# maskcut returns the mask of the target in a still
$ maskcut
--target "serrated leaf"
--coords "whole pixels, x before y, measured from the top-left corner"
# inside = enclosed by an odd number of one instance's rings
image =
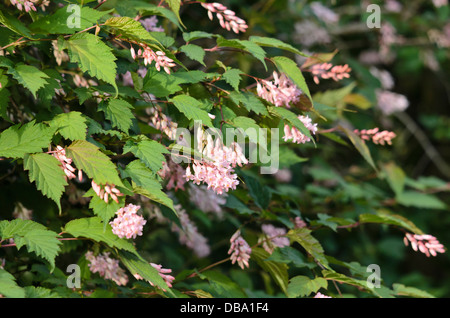
[[[163,154],[169,154],[169,151],[163,145],[156,141],[152,140],[144,140],[136,143],[132,141],[128,141],[125,145],[123,151],[125,153],[130,152],[134,154],[137,158],[141,159],[143,163],[155,173],[162,169],[163,164],[166,160]]]
[[[241,74],[243,74],[243,72],[241,70],[237,69],[230,69],[228,70],[222,74],[223,79],[229,84],[237,91],[239,90],[239,84],[241,80]]]
[[[11,158],[23,158],[26,153],[42,152],[42,148],[47,148],[49,145],[54,131],[43,124],[35,124],[35,120],[22,126],[19,124],[13,126],[4,131],[0,135],[0,156]]]
[[[181,0],[165,0],[165,1],[169,6],[169,7],[173,12],[177,18],[179,22],[183,27],[184,25],[181,20],[179,13],[181,4]]]
[[[35,67],[30,65],[20,64],[15,66],[14,70],[9,69],[8,71],[17,81],[31,92],[36,99],[36,95],[37,91],[48,83],[45,79],[49,78],[49,76]]]
[[[51,290],[50,289],[39,286],[27,286],[24,288],[25,292],[25,297],[28,298],[62,298],[56,293],[55,293]]]
[[[63,232],[71,235],[74,237],[83,237],[107,244],[110,247],[119,249],[127,251],[132,253],[136,253],[135,247],[128,241],[124,239],[118,237],[117,235],[113,234],[112,229],[110,224],[102,222],[101,218],[97,217],[91,217],[87,218],[76,219],[71,221],[67,223],[63,229]]]
[[[279,286],[284,293],[287,293],[288,283],[288,266],[285,264],[267,260],[269,258],[270,254],[261,248],[252,248],[251,259],[255,260],[262,269],[270,274],[275,281]]]
[[[104,223],[107,223],[115,214],[120,208],[124,207],[125,203],[125,196],[118,196],[118,203],[111,199],[106,202],[96,194],[94,192],[91,188],[84,196],[92,196],[92,197],[89,203],[89,208],[93,210],[94,214],[101,218]]]
[[[133,106],[127,102],[121,99],[110,99],[107,103],[103,103],[99,106],[99,110],[103,111],[107,120],[111,122],[113,127],[115,127],[121,130],[127,134],[132,125],[132,120],[135,118],[131,110]]]
[[[291,278],[287,289],[287,293],[289,298],[294,298],[308,296],[312,293],[316,293],[321,288],[327,289],[328,283],[326,279],[319,277],[312,279],[306,276],[299,275]]]
[[[68,113],[63,113],[58,115],[50,122],[50,126],[55,128],[64,138],[74,141],[75,140],[85,140],[86,138],[87,129],[86,120],[80,112],[72,111]]]
[[[187,44],[180,47],[180,51],[181,51],[186,54],[189,58],[196,61],[205,66],[204,60],[205,52],[203,48],[197,45],[193,44]]]
[[[304,94],[306,94],[312,104],[313,100],[312,98],[304,77],[301,71],[296,62],[286,57],[282,56],[278,56],[271,58],[276,65],[279,71],[286,74],[297,86],[297,87],[301,89]]]
[[[102,38],[86,32],[73,35],[68,40],[64,41],[64,48],[67,48],[70,59],[71,62],[78,63],[82,71],[87,73],[92,76],[111,84],[115,89],[118,95],[118,88],[115,81],[117,73],[116,69],[117,67],[115,63],[116,58],[112,52],[112,49],[105,44],[101,39]]]
[[[18,286],[13,275],[12,275],[4,269],[0,268],[0,294],[6,296],[4,297],[13,298],[24,298],[25,296],[25,291],[22,287]]]
[[[25,155],[24,160],[24,169],[29,171],[29,178],[30,182],[36,182],[36,186],[44,195],[53,200],[57,204],[60,211],[61,211],[60,199],[64,191],[64,187],[68,184],[65,178],[65,174],[61,168],[59,161],[51,155],[44,153],[37,153],[39,154]]]
[[[250,93],[240,92],[235,91],[230,93],[229,97],[238,105],[242,104],[248,111],[252,111],[258,114],[264,115],[268,115],[267,109],[260,99],[257,98],[254,94]]]
[[[119,177],[116,167],[109,157],[102,153],[98,147],[87,141],[78,140],[73,142],[70,146],[66,148],[66,155],[73,160],[77,168],[86,173],[88,177],[94,180],[97,184],[105,185],[106,183],[118,186],[123,186],[121,179]]]
[[[213,34],[202,31],[194,31],[192,32],[184,32],[182,35],[185,42],[189,42],[197,39],[206,38],[211,38],[214,36]]]
[[[144,196],[148,198],[153,201],[157,202],[166,206],[172,210],[172,212],[176,214],[176,212],[173,206],[173,200],[168,197],[166,193],[163,192],[161,186],[158,181],[153,179],[149,179],[142,183],[141,182],[141,186],[137,186],[134,182],[133,185],[133,193]]]
[[[311,235],[311,230],[304,228],[300,228],[298,229],[290,230],[286,236],[292,241],[299,243],[306,251],[308,253],[317,261],[324,267],[329,268],[329,264],[327,258],[325,257],[323,248],[318,240]]]
[[[243,290],[237,283],[232,280],[227,276],[215,270],[208,270],[210,271],[203,272],[198,276],[202,279],[207,279],[210,285],[212,290],[211,289],[212,294],[216,297],[223,298],[245,298],[246,296]]]
[[[32,38],[31,31],[21,22],[16,18],[15,17],[10,15],[4,11],[0,11],[0,24],[4,25],[5,26],[9,29],[18,34],[27,38]]]
[[[213,127],[211,120],[207,112],[200,107],[202,103],[198,100],[190,96],[182,94],[183,95],[178,95],[168,101],[173,103],[177,109],[185,115],[188,119],[201,121],[202,124],[209,127]]]
[[[105,25],[110,27],[114,29],[114,33],[128,39],[140,41],[138,40],[150,40],[159,43],[142,25],[140,22],[133,19],[129,17],[113,17],[106,20]]]

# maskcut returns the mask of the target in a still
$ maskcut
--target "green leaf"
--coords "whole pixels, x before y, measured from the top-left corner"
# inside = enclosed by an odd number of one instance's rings
[[[262,209],[266,209],[268,206],[270,202],[271,197],[271,193],[267,187],[262,185],[256,178],[245,175],[247,176],[244,177],[246,186],[248,187],[250,196],[254,199],[256,205]]]
[[[116,58],[112,52],[112,49],[105,44],[100,38],[92,34],[86,32],[73,35],[68,40],[64,42],[64,48],[67,48],[71,62],[78,63],[82,71],[87,73],[92,76],[111,84],[115,89],[118,95],[118,88],[115,81],[117,73],[116,69],[117,67],[115,63]]]
[[[210,127],[214,127],[207,112],[199,107],[203,104],[200,101],[190,96],[182,94],[183,95],[178,95],[168,101],[173,103],[176,108],[181,112],[189,119],[194,120],[198,120],[202,122],[202,124]]]
[[[55,267],[55,259],[60,249],[61,242],[57,239],[58,234],[49,230],[43,225],[30,220],[17,219],[10,221],[0,221],[0,235],[3,240],[13,238],[18,250],[25,245],[27,248],[28,252],[34,252],[39,256],[47,260],[51,266],[51,272]]]
[[[410,190],[412,191],[404,191],[400,196],[396,198],[397,203],[409,207],[415,207],[424,209],[428,209],[447,210],[447,204],[439,199],[438,197],[434,195]]]
[[[211,287],[210,293],[214,296],[220,298],[245,298],[246,295],[242,288],[237,283],[232,280],[227,276],[220,272],[215,270],[209,270],[201,273],[199,276],[202,279],[207,279]]]
[[[342,126],[338,126],[347,136],[353,144],[355,147],[363,157],[372,167],[375,171],[378,171],[376,166],[373,160],[369,149],[363,140],[357,135],[354,132],[347,128]]]
[[[169,151],[163,145],[156,141],[152,140],[144,140],[136,143],[132,141],[128,141],[125,145],[123,149],[123,153],[131,152],[145,164],[149,168],[155,173],[162,169],[163,164],[166,160],[163,154],[169,154]]]
[[[278,48],[284,50],[303,56],[307,57],[309,56],[305,54],[300,51],[291,45],[284,42],[280,40],[273,38],[264,37],[258,36],[250,36],[249,40],[261,46]]]
[[[50,126],[55,128],[64,138],[74,141],[75,140],[85,140],[86,138],[87,129],[86,120],[80,112],[72,111],[68,113],[63,113],[58,115],[50,122]]]
[[[180,47],[180,51],[186,54],[186,56],[193,60],[194,60],[205,66],[204,60],[205,52],[203,48],[197,45],[193,44],[187,44]]]
[[[371,214],[367,213],[359,215],[359,223],[373,223],[388,224],[398,226],[404,228],[413,233],[417,234],[422,235],[423,233],[414,223],[400,215],[390,213],[389,211],[384,210],[380,210],[375,214]]]
[[[119,35],[124,38],[133,40],[137,41],[142,40],[150,40],[159,43],[142,25],[140,22],[133,19],[129,17],[113,17],[106,20],[105,25],[110,27],[114,29],[115,33]]]
[[[112,229],[109,223],[103,223],[99,217],[91,217],[87,218],[76,219],[71,221],[67,223],[63,229],[63,232],[71,235],[74,237],[82,237],[90,239],[100,243],[104,243],[110,247],[115,248],[133,253],[136,253],[135,248],[132,243],[113,234]]]
[[[61,168],[60,163],[56,158],[51,155],[44,153],[37,153],[39,154],[25,155],[24,160],[24,169],[29,171],[29,178],[30,182],[36,182],[36,186],[44,195],[53,200],[57,204],[60,211],[61,211],[60,199],[64,191],[64,187],[68,184],[65,178],[65,174]]]
[[[26,153],[42,152],[42,148],[48,148],[54,131],[43,124],[35,124],[35,120],[22,126],[19,124],[13,126],[4,131],[0,135],[0,156],[11,158],[23,158]]]
[[[28,298],[61,298],[58,294],[47,288],[42,287],[38,286],[39,287],[33,286],[27,286],[24,288],[25,292],[25,297]]]
[[[0,24],[4,25],[5,26],[9,29],[18,34],[27,38],[32,38],[31,31],[21,22],[16,18],[10,15],[6,12],[4,11],[0,11]]]
[[[236,127],[242,134],[248,137],[251,142],[258,144],[265,149],[267,144],[267,141],[263,133],[260,132],[261,128],[252,118],[241,116],[233,118],[232,125]]]
[[[432,295],[425,291],[418,289],[414,287],[409,287],[402,284],[393,284],[393,289],[395,294],[401,296],[408,296],[414,298],[434,298],[436,297]]]
[[[30,65],[17,64],[12,72],[10,68],[8,71],[19,83],[29,90],[30,90],[34,97],[36,98],[36,92],[48,83],[45,79],[49,78],[49,76],[35,67]]]
[[[308,137],[313,141],[315,140],[312,137],[310,132],[296,114],[285,108],[279,107],[269,107],[268,109],[270,113],[286,121],[291,125],[298,129],[301,133]]]
[[[294,298],[308,296],[312,293],[316,293],[321,288],[327,288],[328,284],[327,280],[321,277],[318,277],[314,279],[310,279],[309,277],[300,275],[291,278],[287,289],[287,293],[289,298]]]
[[[168,197],[166,193],[163,192],[161,186],[158,181],[153,179],[149,179],[142,183],[140,187],[133,183],[133,193],[144,196],[148,198],[153,201],[157,202],[166,206],[172,210],[176,215],[176,212],[173,206],[173,200]]]
[[[269,258],[270,254],[261,248],[252,248],[251,257],[254,261],[255,260],[262,269],[270,274],[274,280],[279,286],[284,293],[287,294],[288,282],[288,266],[285,264],[267,260]]]
[[[256,113],[257,114],[264,115],[268,115],[267,109],[260,99],[258,99],[255,95],[251,93],[233,91],[229,96],[233,101],[235,103],[238,105],[242,104],[248,111],[252,111]]]
[[[189,42],[197,39],[206,38],[211,38],[214,36],[213,34],[202,31],[195,31],[191,32],[184,32],[183,35],[182,35],[185,42]]]
[[[228,70],[222,74],[224,80],[229,84],[237,91],[239,90],[239,84],[241,80],[241,74],[243,74],[243,72],[241,70],[237,69],[230,69]]]
[[[74,10],[68,10],[69,6],[66,6],[57,10],[52,14],[44,16],[29,25],[29,27],[34,33],[49,34],[71,34],[88,28],[96,24],[99,19],[110,11],[99,11],[85,6],[76,8],[81,10],[80,11],[79,17],[75,15],[76,11]],[[74,23],[76,18],[79,18],[79,25]]]
[[[102,153],[98,147],[87,141],[79,140],[73,142],[70,146],[66,148],[66,155],[73,160],[77,168],[86,173],[88,177],[94,180],[97,184],[105,185],[106,183],[118,186],[123,186],[121,179],[119,177],[116,167],[109,158],[109,157]]]
[[[101,103],[99,106],[99,110],[103,111],[107,120],[111,122],[113,127],[115,127],[121,130],[127,134],[133,124],[132,121],[135,118],[131,110],[133,106],[127,102],[121,99],[110,99],[108,103]]]
[[[0,294],[6,296],[4,297],[13,298],[25,298],[25,291],[22,287],[18,286],[13,275],[12,275],[4,269],[0,268]]]
[[[180,24],[184,26],[184,25],[181,20],[179,13],[181,4],[181,0],[165,0],[165,1],[169,6],[170,8],[173,12],[177,18]]]
[[[297,155],[295,151],[285,146],[279,148],[279,168],[281,169],[303,162],[308,161],[308,159],[306,158],[301,157]]]
[[[276,65],[279,71],[286,74],[297,86],[297,87],[301,89],[304,94],[306,94],[310,101],[313,102],[309,89],[307,85],[304,77],[301,71],[296,62],[286,57],[282,56],[279,56],[271,58]]]
[[[304,256],[301,252],[296,249],[289,246],[284,247],[275,249],[267,260],[283,263],[288,263],[286,264],[292,263],[293,267],[298,268],[303,268],[305,267],[311,269],[317,266],[315,263],[306,262]]]
[[[111,199],[106,202],[101,198],[91,189],[85,193],[85,197],[91,196],[92,197],[89,203],[89,208],[93,210],[94,214],[101,218],[104,223],[107,223],[115,214],[120,208],[124,207],[125,203],[125,196],[118,196],[118,203]]]
[[[291,230],[287,233],[287,236],[291,241],[299,243],[306,251],[309,254],[318,262],[324,267],[329,268],[329,264],[324,252],[323,248],[318,240],[311,235],[311,230],[304,228],[295,229]]]

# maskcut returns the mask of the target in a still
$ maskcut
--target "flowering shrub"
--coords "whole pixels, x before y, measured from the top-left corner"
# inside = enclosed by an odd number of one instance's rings
[[[355,297],[433,297],[432,285],[418,284],[387,264],[394,259],[396,265],[410,257],[424,257],[424,262],[447,258],[445,239],[436,234],[430,210],[445,211],[449,204],[440,195],[450,190],[445,161],[416,127],[413,134],[443,176],[417,176],[402,164],[401,144],[405,142],[405,129],[416,123],[406,113],[411,102],[397,88],[393,75],[381,66],[395,63],[395,45],[404,45],[409,40],[398,33],[394,23],[384,21],[379,30],[371,30],[365,24],[360,32],[371,33],[376,51],[367,49],[355,59],[345,49],[345,26],[353,18],[340,7],[328,8],[318,1],[259,2],[245,7],[236,1],[215,2],[171,0],[116,1],[0,0],[0,249],[0,295],[7,297],[296,297],[322,298]],[[437,26],[424,32],[433,46],[448,48],[448,22],[444,29]],[[433,53],[424,47],[423,64],[435,70],[450,57]],[[426,8],[444,20],[450,15],[444,1],[435,1]],[[385,11],[396,17],[403,8],[399,1],[383,1]],[[367,266],[376,263],[382,269],[375,288]],[[264,13],[274,15],[274,24],[265,22]],[[80,271],[67,271],[74,263]]]

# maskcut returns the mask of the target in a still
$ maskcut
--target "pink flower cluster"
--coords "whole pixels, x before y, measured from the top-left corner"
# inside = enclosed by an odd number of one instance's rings
[[[77,170],[75,168],[71,166],[72,162],[72,159],[66,157],[66,153],[64,148],[58,145],[55,151],[52,152],[52,156],[53,156],[60,162],[61,166],[61,167],[66,175],[66,179],[73,179],[77,178],[77,176],[73,173]],[[81,183],[82,179],[82,171],[78,170],[78,179]]]
[[[228,30],[228,31],[232,30],[237,34],[240,32],[244,32],[247,30],[248,26],[244,20],[236,16],[234,11],[229,10],[228,8],[223,5],[219,3],[215,2],[216,3],[200,3],[204,8],[208,10],[208,16],[210,20],[213,20],[213,13],[215,13],[217,18],[218,18],[220,23],[221,27]]]
[[[92,188],[97,195],[107,203],[108,203],[110,197],[117,203],[119,203],[118,198],[118,196],[123,196],[123,194],[117,188],[116,189],[114,184],[99,185],[92,180],[91,184]]]
[[[169,269],[162,268],[162,265],[151,263],[150,264],[151,266],[155,268],[158,272],[159,274],[170,288],[172,287],[172,283],[175,279],[176,278],[170,275],[165,275],[171,273],[172,271],[173,270]],[[139,274],[135,274],[134,276],[137,280],[141,280],[143,279]],[[149,283],[153,286],[155,286],[150,280]],[[167,291],[165,290],[163,289],[163,291]]]
[[[228,254],[231,254],[230,258],[233,265],[236,261],[243,270],[245,266],[250,267],[248,262],[250,258],[252,250],[248,244],[243,238],[239,230],[233,234],[230,240],[231,245]]]
[[[211,212],[217,215],[218,218],[223,218],[223,211],[221,206],[225,204],[227,200],[227,194],[220,195],[216,193],[212,190],[207,188],[207,186],[203,185],[199,186],[191,185],[189,188],[189,195],[190,199],[201,211],[206,212]]]
[[[404,243],[407,247],[410,241],[412,247],[414,251],[419,251],[423,253],[428,257],[431,255],[435,256],[439,253],[445,253],[445,248],[434,236],[426,234],[422,235],[406,233],[404,239]]]
[[[157,16],[153,16],[143,19],[140,20],[141,23],[146,30],[150,32],[164,32],[165,30],[161,27],[159,27],[157,26],[158,20]]]
[[[163,168],[157,173],[162,178],[168,180],[166,187],[167,190],[175,189],[176,192],[178,189],[185,190],[184,185],[186,182],[185,174],[185,170],[178,164],[169,158],[167,162],[163,162]]]
[[[325,295],[319,292],[312,298],[332,298],[332,297]]]
[[[140,47],[138,50],[137,55],[133,47],[129,48],[133,59],[140,58],[144,58],[144,64],[146,65],[150,64],[155,60],[155,67],[159,72],[162,67],[168,75],[170,72],[170,68],[176,65],[173,60],[166,56],[165,52],[159,51],[154,51],[147,45],[143,43],[137,43]]]
[[[275,72],[273,72],[274,81],[262,80],[262,79],[257,81],[257,92],[258,96],[278,107],[283,105],[290,109],[292,103],[296,103],[300,100],[300,96],[303,92],[284,74],[279,75]]]
[[[150,125],[166,134],[171,140],[175,140],[176,136],[176,131],[178,126],[177,123],[172,121],[169,117],[164,114],[159,106],[155,106],[145,111],[150,115],[150,121],[149,125]]]
[[[143,227],[147,221],[141,216],[136,213],[140,208],[140,206],[129,204],[123,208],[120,208],[116,213],[116,217],[113,221],[109,222],[112,227],[112,232],[120,238],[135,238],[142,235]]]
[[[222,194],[230,189],[234,190],[239,183],[237,176],[234,172],[234,168],[249,163],[245,157],[241,148],[238,143],[234,142],[229,147],[225,146],[220,138],[217,138],[215,143],[210,134],[204,139],[203,131],[200,126],[197,134],[198,150],[205,156],[204,160],[193,159],[192,170],[190,166],[187,167],[185,176],[187,180],[191,180],[198,185],[203,182],[208,185],[208,189],[212,189],[218,194]]]
[[[292,139],[292,142],[299,144],[301,143],[303,144],[312,140],[309,137],[305,135],[299,130],[295,127],[290,127],[287,123],[284,127],[284,134],[283,138],[286,142],[287,141]],[[305,116],[300,115],[298,118],[313,135],[317,132],[317,123],[315,124],[312,123],[312,119],[307,115]]]
[[[109,257],[110,252],[105,252],[95,257],[92,251],[88,251],[85,255],[86,260],[90,262],[88,265],[89,268],[92,273],[98,273],[102,277],[109,280],[113,280],[119,286],[128,284],[128,278],[123,269],[119,267],[119,261],[115,259]]]
[[[172,229],[175,232],[179,233],[179,240],[181,244],[185,245],[189,248],[193,250],[195,255],[199,257],[207,257],[210,253],[210,246],[209,246],[206,238],[202,234],[198,232],[198,229],[194,223],[190,219],[188,215],[184,209],[179,204],[174,206],[175,210],[177,211],[182,228],[178,227],[177,225],[173,224]]]
[[[386,90],[376,90],[377,103],[377,107],[381,110],[384,115],[388,116],[392,114],[397,112],[401,112],[405,110],[409,107],[409,102],[406,96]]]
[[[287,232],[286,229],[276,227],[270,224],[262,224],[262,230],[266,237],[259,240],[262,244],[263,248],[271,255],[273,251],[276,247],[285,247],[290,245],[289,239],[285,236]]]
[[[334,66],[330,63],[324,63],[318,64],[313,65],[309,68],[313,76],[313,79],[316,84],[319,84],[320,81],[319,78],[326,79],[332,79],[336,81],[342,80],[342,79],[350,77],[351,68],[347,64],[343,65],[338,65]]]
[[[373,143],[383,145],[387,144],[392,145],[392,139],[396,137],[396,134],[393,132],[385,130],[383,131],[379,131],[379,128],[374,128],[372,129],[366,130],[364,129],[360,131],[356,129],[354,133],[358,135],[364,140],[371,140]]]

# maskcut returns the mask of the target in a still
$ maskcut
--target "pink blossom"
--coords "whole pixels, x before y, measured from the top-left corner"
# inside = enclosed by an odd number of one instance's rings
[[[284,127],[284,134],[283,138],[286,142],[287,141],[292,139],[292,142],[299,144],[301,143],[303,144],[311,141],[311,138],[310,138],[304,134],[298,129],[295,127],[290,127],[287,123]],[[306,116],[301,115],[297,117],[313,135],[317,132],[317,123],[313,124],[311,119],[308,115]]]
[[[262,247],[271,255],[276,246],[277,247],[285,247],[290,245],[289,239],[285,236],[287,232],[286,229],[273,226],[272,224],[262,224],[262,230],[266,238],[262,238],[258,241],[262,243]]]
[[[23,9],[27,12],[32,11],[30,10],[37,11],[35,5],[34,7],[34,2],[36,2],[37,1],[25,0],[10,0],[11,4],[16,6],[17,8],[18,9],[22,11]]]
[[[161,131],[167,135],[171,140],[175,140],[176,136],[176,131],[178,126],[176,122],[172,121],[170,117],[166,116],[162,111],[162,109],[158,106],[147,108],[146,112],[150,115],[150,120],[149,125]]]
[[[275,72],[273,72],[274,81],[262,80],[262,79],[257,81],[257,90],[258,96],[278,107],[283,105],[290,109],[291,103],[295,104],[300,100],[300,96],[302,92],[283,72],[280,76]]]
[[[399,112],[405,111],[409,106],[409,102],[406,96],[386,90],[376,90],[377,103],[377,107],[381,110],[384,115],[388,116],[394,113]]]
[[[218,218],[223,218],[223,211],[221,206],[225,204],[227,199],[226,200],[227,194],[225,193],[220,195],[213,191],[214,190],[208,189],[206,185],[196,186],[192,186],[192,184],[189,188],[189,195],[190,199],[201,211],[206,212],[212,212],[217,215]]]
[[[131,55],[133,59],[140,58],[144,58],[144,65],[148,65],[155,61],[155,67],[159,72],[162,67],[168,75],[172,71],[169,69],[176,65],[173,60],[166,56],[165,52],[159,51],[153,51],[149,46],[144,43],[137,43],[140,47],[137,53],[133,47],[130,48]]]
[[[248,244],[241,235],[240,230],[237,230],[233,235],[230,240],[231,245],[228,254],[231,254],[230,258],[233,265],[236,261],[243,270],[245,267],[249,267],[249,261],[251,254],[252,250]]]
[[[92,180],[91,184],[92,188],[97,195],[107,203],[108,203],[110,197],[117,203],[119,203],[118,198],[118,196],[123,196],[123,194],[117,188],[116,189],[114,184],[99,185]]]
[[[228,31],[233,30],[236,34],[240,32],[245,32],[248,26],[244,20],[236,16],[234,11],[230,10],[222,4],[214,2],[216,3],[200,3],[204,8],[208,10],[208,16],[210,20],[213,20],[213,12],[219,20],[219,22],[221,27],[228,30]]]
[[[332,298],[332,297],[325,295],[319,292],[312,298]]]
[[[334,81],[338,81],[350,77],[351,68],[347,64],[343,65],[338,65],[334,66],[330,63],[324,63],[320,64],[311,65],[310,70],[313,76],[314,82],[319,85],[320,81],[319,78],[326,79],[333,79]]]
[[[305,221],[300,217],[296,216],[298,217],[295,217],[294,222],[294,228],[299,229],[297,228],[302,228],[307,227],[307,225]]]
[[[339,20],[339,15],[334,12],[333,11],[322,4],[320,2],[316,1],[311,3],[310,6],[313,12],[319,19],[328,24],[337,23]]]
[[[371,140],[373,143],[382,145],[389,144],[387,145],[392,145],[392,139],[396,137],[396,134],[393,132],[385,130],[383,131],[379,131],[379,128],[374,128],[372,129],[366,130],[364,129],[360,131],[358,130],[354,130],[354,133],[358,135],[364,140]]]
[[[435,256],[439,253],[445,253],[445,249],[443,245],[433,236],[428,234],[420,235],[416,234],[406,233],[404,239],[404,243],[407,247],[410,241],[412,247],[414,251],[419,251],[423,253],[428,257],[431,255]]]
[[[147,221],[141,216],[136,213],[140,208],[140,206],[129,204],[123,208],[120,208],[116,213],[116,217],[113,221],[109,222],[112,227],[112,232],[120,238],[135,238],[142,235],[143,227]]]
[[[110,252],[105,252],[95,257],[92,251],[88,251],[85,255],[85,259],[89,261],[88,267],[92,273],[98,273],[102,277],[109,280],[113,280],[119,286],[128,284],[128,278],[123,269],[119,267],[119,261],[115,259],[109,257]]]
[[[164,28],[160,27],[157,26],[158,20],[157,16],[153,16],[143,19],[140,20],[141,23],[146,30],[150,32],[163,32],[165,31]]]
[[[434,6],[438,8],[443,6],[447,6],[448,4],[448,0],[432,0]]]
[[[82,171],[78,169],[78,173],[77,176],[73,173],[77,170],[75,168],[71,166],[72,162],[72,159],[68,158],[66,155],[65,148],[62,147],[58,145],[55,151],[52,152],[52,156],[53,156],[60,162],[61,166],[61,167],[66,175],[66,179],[74,179],[78,177],[78,179],[81,183],[82,179]]]
[[[185,172],[184,168],[180,165],[176,163],[170,158],[166,161],[168,162],[163,162],[163,167],[158,173],[159,176],[168,181],[166,185],[166,189],[169,190],[174,189],[176,192],[178,189],[185,190],[184,185],[186,183]]]

